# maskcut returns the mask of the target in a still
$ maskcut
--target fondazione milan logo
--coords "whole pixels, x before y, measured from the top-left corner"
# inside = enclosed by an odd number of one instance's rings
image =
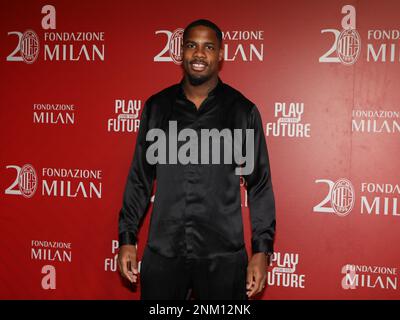
[[[172,34],[171,38],[169,42],[169,47],[170,57],[172,58],[173,62],[177,64],[181,64],[182,62],[182,50],[183,34],[184,30],[181,28],[177,28]]]
[[[56,8],[52,5],[44,5],[41,9],[41,27],[45,32],[39,33],[41,37],[40,42],[38,35],[33,30],[29,29],[24,32],[14,30],[6,33],[12,43],[5,61],[12,62],[24,62],[27,64],[31,64],[37,60],[48,61],[105,61],[105,33],[102,31],[90,32],[92,31],[80,31],[72,32],[64,31],[60,32],[56,31]],[[42,53],[39,59],[39,50]]]
[[[349,214],[352,209],[354,205],[355,198],[354,193],[354,189],[350,181],[346,179],[339,179],[334,185],[332,191],[331,197],[331,201],[332,207],[336,214],[340,216],[345,216]]]
[[[167,36],[165,44],[163,48],[154,58],[154,62],[173,62],[179,66],[182,62],[182,57],[183,35],[184,29],[178,28],[172,32],[168,30],[159,30],[154,33],[157,34],[164,34]]]
[[[37,35],[34,31],[30,30],[28,30],[24,32],[20,41],[20,49],[21,55],[24,61],[25,62],[29,64],[34,62],[37,58],[39,53],[39,39]]]
[[[356,30],[356,10],[354,6],[350,5],[344,5],[341,10],[343,16],[341,22],[341,28],[337,29],[329,28],[320,30],[322,34],[329,33],[334,35],[333,41],[330,48],[321,56],[319,58],[319,63],[340,63],[348,66],[354,64],[359,57],[361,50],[361,38],[359,34]]]
[[[37,58],[39,54],[39,39],[36,33],[32,30],[27,30],[23,33],[16,31],[8,32],[8,35],[15,35],[18,37],[18,41],[13,51],[7,56],[6,61],[22,61],[28,64],[32,64]]]
[[[328,191],[324,199],[317,204],[313,209],[314,212],[325,213],[333,213],[341,217],[347,216],[352,210],[354,206],[355,200],[355,193],[354,188],[352,184],[349,180],[344,178],[341,178],[334,182],[334,181],[327,179],[318,179],[314,181],[317,183],[325,183],[328,187]]]
[[[355,29],[348,29],[341,32],[337,42],[337,54],[340,60],[343,64],[348,65],[354,64],[358,57],[360,53],[361,43],[360,37],[358,33]]]
[[[37,175],[35,169],[29,164],[25,164],[22,168],[19,173],[18,178],[18,183],[19,189],[21,193],[25,198],[29,198],[33,196],[36,190],[38,182]]]

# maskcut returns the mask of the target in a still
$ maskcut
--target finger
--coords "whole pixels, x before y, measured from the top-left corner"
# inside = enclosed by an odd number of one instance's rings
[[[134,275],[132,272],[128,271],[130,281],[136,283],[137,281],[137,275]]]
[[[255,294],[259,294],[257,293],[261,292],[263,286],[264,278],[263,274],[259,272],[255,272]]]
[[[130,271],[134,273],[133,274],[137,275],[138,273],[138,266],[136,256],[131,256],[130,259]]]
[[[122,261],[123,259],[120,255],[117,260],[118,261],[118,265],[121,276],[125,278],[125,276],[123,270],[123,265]]]
[[[247,293],[248,297],[250,297],[254,295],[255,291],[255,282],[254,277],[253,275],[251,282],[250,280],[250,285],[248,287]]]
[[[258,291],[256,292],[258,293],[262,292],[264,290],[266,282],[266,277],[263,277],[260,282],[260,286]]]
[[[132,282],[133,280],[129,273],[128,272],[128,261],[130,261],[126,258],[123,258],[121,262],[122,262],[122,273],[123,277],[124,277]]]
[[[130,256],[130,259],[128,263],[128,272],[132,279],[136,282],[138,273],[137,265],[136,260],[133,256]],[[136,264],[136,268],[135,266]]]
[[[130,281],[132,282],[136,282],[137,278],[136,274],[134,273],[133,268],[134,260],[132,256],[130,256],[128,257],[127,266],[127,270],[129,277]]]
[[[252,287],[250,291],[250,296],[252,296],[258,293],[261,283],[262,275],[258,272],[255,270],[253,274],[254,274],[254,278]]]
[[[254,296],[256,291],[255,292],[255,287],[254,285],[248,290],[247,294],[249,298],[253,296]]]
[[[252,287],[253,283],[253,271],[252,269],[248,269],[247,271],[246,284],[246,289],[250,289]]]

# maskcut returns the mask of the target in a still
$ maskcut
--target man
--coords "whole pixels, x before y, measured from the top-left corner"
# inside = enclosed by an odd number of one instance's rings
[[[144,105],[134,156],[128,176],[119,218],[119,243],[120,247],[118,261],[122,276],[136,283],[138,278],[137,254],[135,246],[139,223],[149,204],[153,183],[157,177],[157,186],[147,244],[143,253],[140,276],[141,282],[141,299],[186,299],[192,292],[195,299],[247,299],[261,292],[265,286],[268,258],[273,252],[273,240],[275,233],[275,207],[268,155],[261,118],[257,107],[237,90],[222,82],[218,75],[220,63],[223,59],[222,31],[211,21],[202,19],[192,22],[185,28],[183,36],[183,78],[180,83],[167,88],[149,98]],[[166,127],[175,121],[179,130],[190,129],[198,134],[205,129],[251,130],[253,134],[251,143],[254,162],[251,172],[243,176],[247,183],[252,229],[252,255],[249,262],[244,242],[240,190],[240,177],[235,170],[235,166],[229,163],[156,163],[149,161],[149,150],[154,147],[151,143],[150,132],[154,129],[164,130],[169,137],[158,142],[172,142],[175,137]],[[174,154],[183,157],[181,151],[166,148],[168,154],[157,155],[165,159]],[[194,150],[192,141],[188,150]],[[183,140],[177,142],[183,148]]]

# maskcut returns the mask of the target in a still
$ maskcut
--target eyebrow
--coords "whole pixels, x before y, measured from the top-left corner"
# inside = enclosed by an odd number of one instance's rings
[[[187,43],[190,42],[197,43],[197,42],[193,40],[188,39],[183,42]],[[204,44],[209,44],[216,45],[216,43],[215,42],[211,42],[207,41],[208,42],[204,42]]]

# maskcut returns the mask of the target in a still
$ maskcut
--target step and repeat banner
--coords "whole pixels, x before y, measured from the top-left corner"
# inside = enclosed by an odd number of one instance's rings
[[[125,183],[132,158],[144,103],[149,96],[182,80],[179,43],[184,27],[193,20],[205,18],[215,22],[223,30],[224,60],[220,74],[222,80],[240,91],[257,105],[261,113],[270,157],[277,212],[275,252],[268,270],[267,288],[256,299],[400,299],[400,261],[400,66],[400,4],[399,0],[329,1],[220,1],[206,0],[199,3],[178,0],[164,1],[4,1],[0,2],[1,146],[0,175],[0,299],[140,299],[140,288],[123,281],[117,269],[118,237],[118,219]],[[250,254],[251,227],[245,185],[242,184],[242,210],[247,250]],[[140,261],[146,243],[152,205],[141,224],[137,248]]]

